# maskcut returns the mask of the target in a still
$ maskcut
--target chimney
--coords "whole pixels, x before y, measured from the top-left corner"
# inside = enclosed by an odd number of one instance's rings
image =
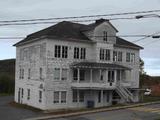
[[[101,18],[101,19],[96,20],[95,23],[97,24],[102,23],[106,21],[110,21],[109,20]]]

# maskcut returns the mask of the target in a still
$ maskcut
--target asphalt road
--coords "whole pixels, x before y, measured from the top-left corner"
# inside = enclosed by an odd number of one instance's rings
[[[63,118],[55,119],[48,119],[51,120],[154,120],[158,118],[160,118],[160,104],[153,104],[155,105],[150,105],[146,106],[131,108],[127,109],[119,110],[104,112],[96,113],[92,114],[88,114],[79,116]],[[13,96],[6,96],[4,97],[0,97],[0,120],[22,120],[28,118],[37,117],[42,115],[42,113],[33,112],[33,111],[25,109],[20,108],[16,108],[9,105],[8,103],[12,101],[13,101]]]
[[[2,97],[1,95],[0,100],[0,120],[21,120],[26,118],[35,117],[40,115],[40,113],[34,112],[30,110],[18,108],[13,107],[9,105],[9,102],[13,101],[13,96],[6,96]]]
[[[48,119],[51,120],[157,120],[155,119],[160,118],[160,104],[154,104],[156,105],[151,105],[139,107],[126,109],[121,110],[117,110],[113,111],[103,112],[91,114],[84,115],[73,117],[64,118],[56,119]]]

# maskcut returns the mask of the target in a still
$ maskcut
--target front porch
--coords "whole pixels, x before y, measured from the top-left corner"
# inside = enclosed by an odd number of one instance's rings
[[[114,91],[110,90],[94,90],[84,89],[86,90],[82,89],[84,90],[80,89],[72,89],[72,102],[75,108],[76,107],[80,108],[83,107],[99,107],[108,106],[112,105],[112,92]]]
[[[90,64],[82,63],[84,64],[80,63],[72,66],[72,75],[73,75],[71,84],[72,88],[89,89],[106,89],[110,90],[115,89],[118,84],[120,84],[124,86],[125,87],[130,87],[131,84],[130,79],[131,79],[130,76],[131,72],[130,69],[122,66],[113,64],[99,63],[88,63]]]

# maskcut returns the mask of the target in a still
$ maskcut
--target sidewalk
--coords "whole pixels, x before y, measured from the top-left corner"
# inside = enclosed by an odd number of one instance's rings
[[[39,117],[24,119],[27,120],[39,120],[54,119],[64,117],[68,117],[81,115],[94,113],[107,111],[111,111],[116,110],[129,108],[142,106],[147,105],[156,104],[160,104],[160,101],[156,101],[156,102],[140,103],[139,103],[131,105],[122,106],[116,107],[107,108],[103,108],[91,110],[78,112],[73,113],[69,113],[56,115],[51,115]]]

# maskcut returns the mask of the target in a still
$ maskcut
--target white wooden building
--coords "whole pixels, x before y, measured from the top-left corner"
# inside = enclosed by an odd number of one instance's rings
[[[100,19],[94,23],[86,25],[85,24],[73,23],[68,21],[64,21],[42,30],[29,35],[23,40],[15,44],[16,48],[16,66],[15,97],[15,101],[18,103],[24,104],[45,110],[52,109],[94,107],[109,106],[116,102],[138,102],[139,74],[139,51],[143,48],[116,36],[117,30],[108,20]]]

